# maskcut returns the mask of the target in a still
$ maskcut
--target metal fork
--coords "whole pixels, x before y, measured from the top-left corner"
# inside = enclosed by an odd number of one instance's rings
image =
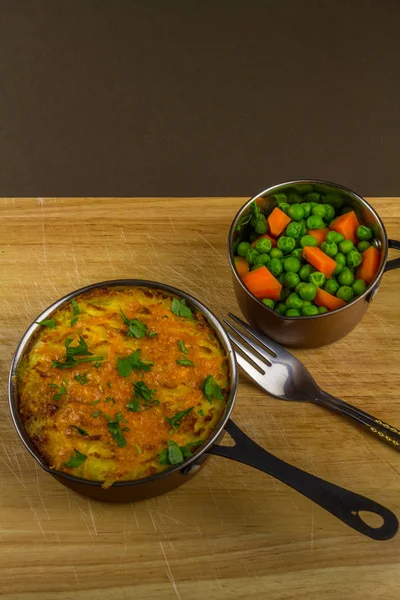
[[[272,395],[285,400],[313,402],[350,418],[393,447],[400,451],[400,431],[387,423],[335,397],[321,389],[304,365],[292,354],[275,341],[264,334],[257,331],[232,313],[227,313],[231,320],[238,324],[241,329],[224,318],[224,322],[230,329],[227,333],[237,350],[236,354],[237,362],[248,375],[264,390]]]

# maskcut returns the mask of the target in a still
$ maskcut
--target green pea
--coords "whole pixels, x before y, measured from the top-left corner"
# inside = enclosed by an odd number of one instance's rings
[[[288,214],[288,210],[290,206],[290,204],[289,203],[285,201],[286,202],[280,202],[278,206],[280,210],[284,212],[286,214]]]
[[[262,303],[270,308],[270,309],[274,309],[275,303],[274,301],[268,298],[265,298],[261,300]]]
[[[352,250],[347,254],[346,259],[346,263],[349,268],[355,267],[359,266],[362,262],[363,259],[360,253],[356,250]]]
[[[237,254],[242,257],[245,257],[245,254],[247,250],[251,248],[251,244],[247,242],[243,241],[242,243],[241,241],[237,247]]]
[[[275,305],[275,311],[279,314],[284,316],[287,310],[286,304],[280,302]]]
[[[357,228],[356,232],[357,238],[361,241],[366,241],[370,240],[373,236],[373,232],[372,231],[369,227],[362,225],[361,225]]]
[[[257,241],[255,247],[258,252],[263,253],[268,253],[270,252],[272,248],[272,244],[270,239],[265,237],[266,238],[262,238]]]
[[[307,246],[318,246],[318,242],[317,241],[314,237],[310,235],[306,235],[301,238],[300,243],[303,248]]]
[[[307,218],[306,225],[307,223],[307,228],[310,230],[322,228],[326,225],[320,215],[311,215],[311,216]]]
[[[330,257],[334,257],[338,252],[338,248],[336,243],[330,242],[332,243],[324,241],[321,245],[321,250]]]
[[[318,314],[318,307],[314,305],[311,304],[311,305],[302,306],[302,315],[305,316],[313,316]]]
[[[286,304],[289,309],[297,309],[297,310],[301,309],[302,305],[302,301],[300,297],[295,293],[291,293],[288,297],[286,301]]]
[[[342,234],[335,231],[329,231],[326,237],[326,241],[330,243],[333,243],[338,244],[342,241],[344,240],[344,236]]]
[[[284,273],[281,273],[280,275],[276,277],[280,284],[283,285],[283,281]]]
[[[290,192],[288,195],[288,203],[292,205],[297,203],[299,204],[303,202],[303,200],[302,196],[294,192]]]
[[[338,281],[341,286],[351,286],[354,281],[354,275],[349,268],[345,267],[344,267],[338,277]]]
[[[367,241],[360,241],[357,246],[357,250],[361,253],[363,253],[366,249],[370,247],[372,245]]]
[[[254,265],[257,266],[267,266],[270,261],[271,260],[269,255],[265,253],[257,255],[254,260]]]
[[[307,220],[303,219],[302,220],[298,222],[301,226],[301,230],[300,237],[302,237],[307,234],[307,230],[306,221]]]
[[[307,282],[309,281],[309,277],[310,275],[314,270],[314,269],[311,265],[307,264],[307,265],[302,266],[299,272],[299,276],[302,281]]]
[[[335,216],[335,209],[332,205],[328,204],[325,204],[325,220],[328,222],[333,220]]]
[[[260,214],[257,219],[256,223],[254,227],[255,232],[259,234],[260,235],[262,235],[268,231],[268,225],[267,220],[264,215]]]
[[[304,218],[304,210],[302,204],[293,204],[289,207],[288,212],[288,216],[294,221],[298,221]]]
[[[347,254],[351,251],[354,250],[354,245],[352,241],[350,240],[345,239],[339,243],[339,251],[343,254]]]
[[[302,305],[303,307],[309,305],[313,304],[312,303],[312,302],[308,300],[304,300],[303,298],[303,305]],[[296,292],[296,289],[295,290]]]
[[[310,216],[312,207],[311,206],[309,202],[307,202],[302,205],[305,219],[309,217]]]
[[[303,283],[303,284],[299,291],[299,294],[302,300],[310,301],[314,300],[315,297],[317,293],[317,288],[315,284],[313,283]]]
[[[347,302],[351,301],[354,295],[353,289],[350,286],[346,285],[342,285],[338,290],[336,294],[337,297]]]
[[[309,282],[314,284],[317,287],[321,287],[324,285],[325,281],[325,277],[322,272],[316,271],[312,273],[311,273],[309,277]]]
[[[295,239],[300,237],[302,229],[302,227],[300,223],[296,222],[290,222],[286,228],[286,236],[290,237]]]
[[[291,289],[295,288],[300,281],[299,277],[296,272],[289,271],[284,274],[283,279],[283,284],[286,288]]]
[[[323,219],[324,219],[326,214],[326,210],[325,205],[321,204],[318,204],[318,205],[312,208],[311,215],[313,215],[321,217]]]
[[[320,203],[314,201],[310,201],[310,204],[309,202],[311,209],[311,210]]]
[[[271,196],[278,202],[278,204],[282,203],[287,202],[287,195],[284,193],[276,193]]]
[[[287,299],[290,294],[291,293],[289,288],[282,287],[284,288],[281,289],[280,298],[281,302],[283,302],[285,303]]]
[[[358,279],[353,282],[352,287],[353,290],[355,295],[358,296],[362,294],[366,291],[367,287],[365,281],[361,279]]]
[[[342,264],[341,263],[337,263],[337,265],[333,273],[333,277],[334,275],[335,277],[339,275],[343,269],[344,268]],[[335,257],[336,258],[337,254]]]
[[[344,254],[340,252],[335,255],[335,261],[343,266],[347,265],[346,264],[346,258]]]
[[[256,258],[259,254],[259,253],[255,248],[251,248],[251,247],[245,251],[245,257],[247,261],[250,265],[253,265]]]
[[[302,253],[303,249],[300,247],[301,248],[296,248],[292,251],[291,256],[296,257],[294,258],[301,259],[302,257]]]
[[[335,208],[335,210],[338,210],[343,206],[344,200],[341,196],[335,193],[327,193],[329,194],[325,194],[322,198],[322,203],[325,204],[329,204]]]
[[[299,259],[292,256],[288,256],[290,257],[285,258],[283,262],[284,267],[285,271],[289,271],[297,273],[300,270],[301,264]]]
[[[283,265],[281,261],[277,258],[272,258],[268,264],[268,269],[274,277],[277,277],[282,273],[283,269]]]
[[[300,295],[300,291],[305,284],[305,282],[300,281],[296,286],[294,289],[294,292],[298,294],[299,295]]]
[[[279,249],[283,251],[284,254],[289,254],[295,247],[295,241],[292,237],[282,236],[278,239],[277,245]]]
[[[318,203],[320,200],[320,194],[315,192],[311,192],[305,195],[305,199],[308,203],[315,202],[313,203]]]
[[[324,290],[332,295],[336,295],[336,293],[339,288],[340,287],[338,282],[334,279],[329,279],[325,282],[324,289]]]
[[[301,314],[300,310],[291,308],[292,309],[288,309],[285,316],[288,317],[296,317],[301,316]]]
[[[283,253],[280,249],[276,248],[272,248],[270,252],[269,253],[271,259],[275,259],[275,258],[279,259],[283,257]]]
[[[318,307],[318,310],[319,314],[323,314],[328,312],[328,309],[326,307],[320,306],[322,307]]]

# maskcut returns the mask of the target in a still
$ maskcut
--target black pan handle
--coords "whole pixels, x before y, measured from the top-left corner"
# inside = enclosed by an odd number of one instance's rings
[[[232,420],[228,420],[225,429],[231,436],[235,442],[235,446],[221,446],[216,444],[209,449],[208,453],[232,459],[253,467],[271,475],[288,485],[310,499],[357,531],[375,540],[385,540],[394,537],[398,529],[399,524],[397,518],[391,511],[374,501],[335,485],[299,469],[272,455],[247,436]],[[360,516],[360,511],[366,511],[374,513],[382,517],[384,523],[376,528],[369,526]]]
[[[387,262],[384,271],[386,272],[400,267],[400,258],[395,258],[397,259],[392,259],[388,261]],[[400,241],[393,240],[389,239],[388,242],[388,247],[391,248],[395,249],[400,250]]]

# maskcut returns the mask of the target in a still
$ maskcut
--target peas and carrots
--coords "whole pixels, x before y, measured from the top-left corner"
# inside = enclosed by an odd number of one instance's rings
[[[352,208],[344,205],[343,198],[338,194],[330,193],[324,194],[313,190],[312,186],[302,184],[292,192],[274,194],[276,205],[268,216],[259,207],[255,208],[251,205],[248,218],[242,217],[238,230],[241,234],[236,247],[234,260],[237,271],[245,286],[270,309],[285,317],[314,316],[341,308],[364,293],[378,271],[381,259],[380,253],[373,244],[374,234],[369,227],[359,222],[356,214]]]

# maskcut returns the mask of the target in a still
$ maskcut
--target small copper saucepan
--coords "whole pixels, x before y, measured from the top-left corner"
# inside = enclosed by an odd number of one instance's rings
[[[376,212],[366,200],[350,190],[335,184],[318,180],[295,180],[270,187],[252,198],[238,211],[231,225],[228,238],[229,259],[232,271],[234,289],[239,306],[247,321],[257,328],[284,345],[302,348],[312,348],[332,343],[345,336],[359,323],[377,292],[384,272],[400,267],[400,258],[387,261],[389,247],[400,250],[400,241],[389,240],[382,221]],[[262,211],[268,215],[277,203],[273,196],[278,193],[299,192],[303,186],[312,187],[313,191],[323,194],[334,194],[340,197],[345,204],[353,208],[361,222],[371,228],[374,234],[374,244],[381,253],[380,267],[374,280],[364,293],[350,302],[344,307],[335,311],[314,316],[292,317],[281,316],[258,300],[243,284],[236,270],[233,259],[235,246],[241,234],[237,229],[238,222],[247,212],[252,202],[256,201]]]
[[[231,343],[221,324],[211,311],[198,300],[182,291],[158,282],[130,279],[97,283],[75,291],[57,301],[36,318],[27,330],[19,344],[12,362],[9,379],[9,402],[12,418],[17,431],[25,447],[43,469],[61,483],[77,492],[96,500],[112,502],[136,501],[151,497],[173,490],[186,482],[198,472],[212,454],[232,459],[253,467],[271,475],[297,490],[354,529],[373,539],[382,540],[391,538],[396,534],[398,527],[398,520],[391,511],[374,501],[330,483],[303,471],[275,457],[253,441],[230,418],[235,402],[238,384],[236,359]],[[38,329],[36,322],[50,318],[54,311],[83,293],[98,288],[111,288],[125,289],[133,287],[150,288],[172,297],[185,298],[187,304],[193,309],[202,313],[218,337],[228,359],[230,388],[225,411],[216,429],[202,447],[182,464],[173,467],[167,471],[140,480],[116,482],[111,487],[104,489],[101,482],[86,480],[51,468],[39,453],[27,435],[19,414],[18,403],[18,370],[25,353],[28,351]],[[374,512],[382,517],[384,523],[376,529],[365,522],[360,511]],[[235,446],[225,446],[218,444],[227,431],[235,442]]]

